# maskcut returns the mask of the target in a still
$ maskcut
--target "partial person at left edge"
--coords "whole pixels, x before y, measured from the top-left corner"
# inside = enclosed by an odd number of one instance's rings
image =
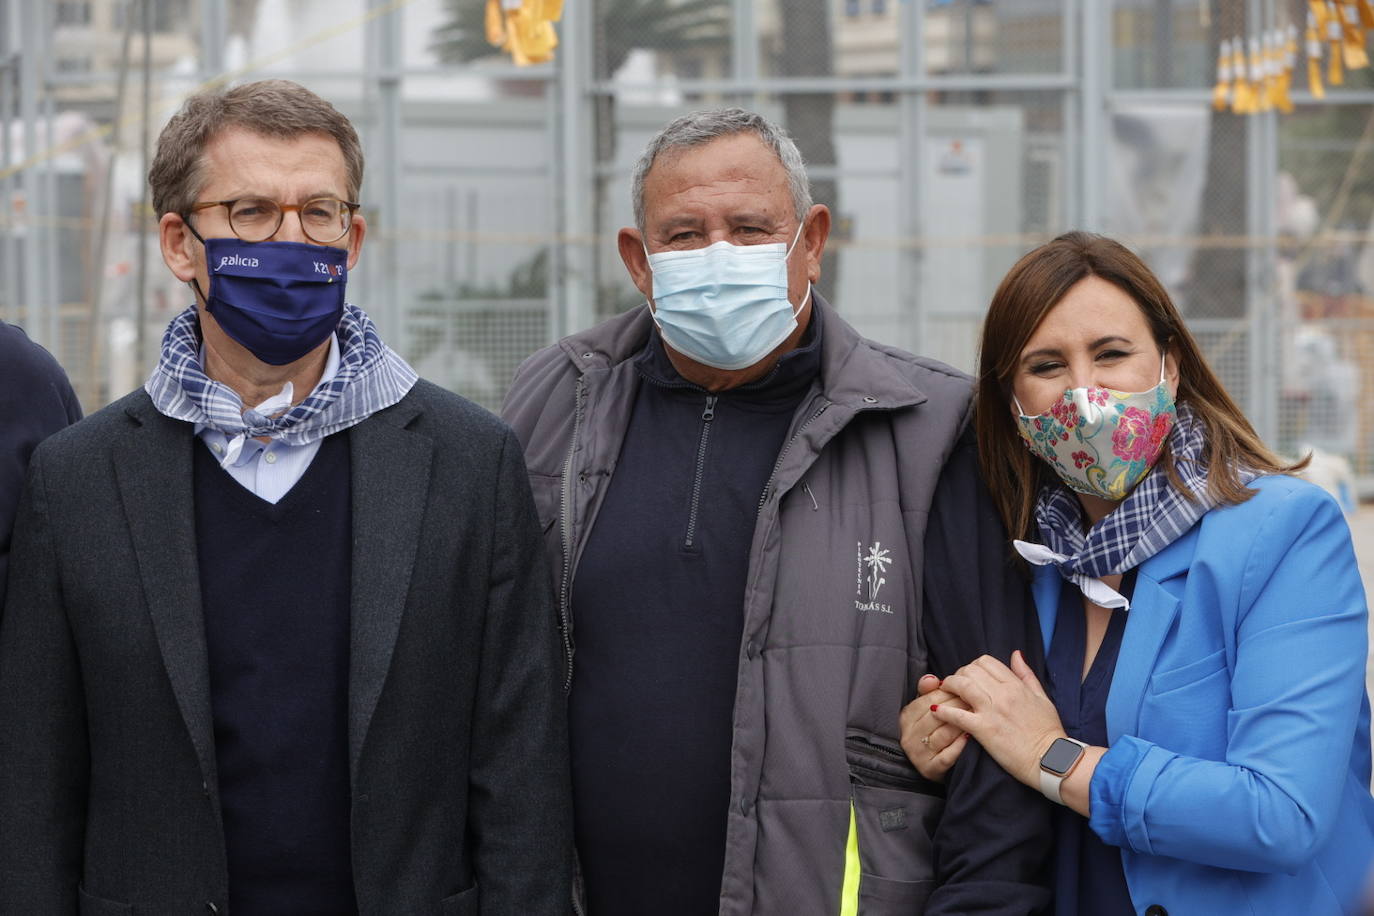
[[[146,385],[36,449],[16,522],[8,605],[0,631],[0,914],[185,914],[442,916],[555,914],[567,911],[572,856],[566,730],[547,566],[518,441],[492,414],[419,378],[343,293],[368,228],[358,211],[363,162],[357,132],[331,104],[293,82],[270,80],[192,96],[163,129],[149,176],[164,260],[194,303],[168,324],[157,365]]]
[[[63,369],[45,349],[29,339],[20,327],[0,321],[0,615],[4,607],[4,596],[8,572],[11,532],[27,466],[34,449],[44,438],[82,418],[80,404]]]

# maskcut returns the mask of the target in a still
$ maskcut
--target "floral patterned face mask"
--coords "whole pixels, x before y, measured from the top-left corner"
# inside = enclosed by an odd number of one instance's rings
[[[1125,497],[1156,463],[1176,419],[1176,403],[1165,384],[1163,359],[1159,384],[1144,392],[1132,393],[1101,387],[1070,388],[1045,413],[1027,417],[1015,397],[1019,432],[1032,452],[1050,464],[1064,483],[1077,492],[1117,502]]]

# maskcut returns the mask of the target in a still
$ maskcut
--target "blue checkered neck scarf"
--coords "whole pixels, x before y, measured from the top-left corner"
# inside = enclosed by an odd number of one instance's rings
[[[1177,421],[1169,435],[1168,448],[1182,483],[1195,498],[1190,500],[1170,483],[1162,461],[1158,463],[1112,512],[1084,532],[1081,504],[1073,491],[1058,481],[1041,489],[1035,508],[1035,517],[1043,545],[1014,541],[1018,553],[1034,565],[1054,565],[1063,577],[1077,586],[1089,599],[1104,607],[1128,607],[1130,602],[1100,581],[1100,577],[1129,571],[1155,555],[1186,533],[1216,503],[1207,492],[1206,430],[1203,423],[1187,404],[1178,404]],[[1239,477],[1244,484],[1258,475],[1243,468]]]
[[[341,356],[335,377],[317,386],[302,402],[271,418],[246,407],[236,392],[205,375],[200,362],[201,337],[196,309],[193,305],[173,319],[163,336],[159,361],[144,387],[159,412],[171,418],[209,427],[228,436],[266,437],[292,445],[306,445],[353,426],[376,412],[401,400],[419,378],[411,367],[381,340],[371,319],[361,309],[347,304],[337,331]]]

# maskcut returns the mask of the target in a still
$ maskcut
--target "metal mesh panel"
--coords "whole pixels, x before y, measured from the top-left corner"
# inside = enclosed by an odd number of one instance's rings
[[[1049,73],[1063,70],[1063,0],[926,0],[924,29],[927,70],[933,74],[1002,73]]]
[[[489,409],[497,409],[513,374],[522,360],[547,342],[549,324],[543,299],[504,299],[497,301],[469,300],[434,300],[412,309],[406,326],[403,353],[421,376],[463,395]]]
[[[764,74],[782,76],[818,76],[839,75],[854,77],[894,75],[898,69],[897,46],[895,42],[898,4],[882,0],[777,0],[755,5],[757,25],[759,69]]]
[[[1172,0],[1116,0],[1112,20],[1112,34],[1115,84],[1122,89],[1158,88],[1193,88],[1210,85],[1215,73],[1215,36],[1245,35],[1244,3],[1218,4],[1183,3]]]
[[[926,324],[927,333],[920,343],[920,350],[923,354],[942,361],[969,374],[975,373],[982,314],[970,315],[950,315],[937,313],[932,315]]]
[[[731,66],[731,7],[728,0],[593,0],[593,57],[595,78],[603,80],[619,77],[624,80],[642,83],[662,77],[721,78],[729,75]]]
[[[414,0],[385,12],[363,0],[275,0],[165,3],[173,28],[154,27],[154,131],[199,78],[176,61],[244,67],[244,79],[278,75],[299,80],[332,100],[357,124],[370,160],[363,206],[372,230],[349,293],[424,372],[492,406],[518,360],[560,330],[640,303],[619,259],[614,233],[631,222],[628,174],[645,141],[673,116],[706,105],[747,104],[788,126],[808,161],[816,199],[833,207],[834,228],[819,288],[866,334],[970,368],[978,322],[998,278],[1023,250],[1075,224],[1084,199],[1085,139],[1080,133],[1078,49],[1068,47],[1088,7],[1063,0],[765,0],[580,0],[591,17],[585,34],[560,28],[562,62],[520,70],[486,41],[484,0]],[[1244,3],[1202,4],[1181,0],[1113,0],[1107,13],[1112,88],[1154,90],[1152,107],[1134,93],[1108,98],[1108,181],[1133,192],[1099,188],[1106,230],[1133,245],[1165,280],[1242,403],[1262,406],[1276,444],[1286,449],[1324,429],[1318,391],[1347,363],[1361,392],[1368,360],[1363,322],[1373,321],[1374,257],[1367,252],[1374,207],[1373,127],[1367,105],[1311,105],[1277,121],[1276,240],[1254,235],[1272,211],[1256,204],[1254,120],[1207,112],[1195,100],[1213,81],[1217,37],[1249,32]],[[152,225],[141,211],[137,69],[123,101],[132,117],[113,144],[109,134],[34,165],[53,199],[14,200],[23,172],[0,179],[6,223],[28,220],[27,243],[75,253],[82,270],[56,271],[46,249],[26,276],[21,247],[9,242],[0,308],[57,351],[93,408],[141,379],[163,323],[190,300],[150,248],[144,365],[133,356],[138,230]],[[121,0],[95,0],[48,14],[44,41],[0,40],[1,50],[32,51],[55,62],[85,52],[90,60],[40,86],[39,124],[74,112],[99,127],[113,119]],[[562,81],[586,73],[588,172],[563,176]],[[559,234],[566,181],[592,183],[592,227]],[[115,155],[110,242],[98,263],[94,232],[108,153]],[[1374,451],[1363,419],[1356,433],[1326,439],[1372,471]],[[929,92],[901,81],[918,34],[927,74],[940,80]],[[22,147],[13,59],[0,80],[0,100]],[[1009,88],[1002,76],[1063,74],[1073,89]],[[589,303],[574,319],[560,313],[571,288]],[[1374,86],[1369,71],[1347,73],[1346,89]],[[1264,7],[1282,17],[1302,5],[1284,0]],[[89,298],[101,288],[100,319],[91,327]],[[217,8],[224,13],[223,31],[203,18]],[[28,303],[31,286],[55,304]],[[15,147],[0,168],[28,155]]]
[[[1251,394],[1250,377],[1250,327],[1244,320],[1233,320],[1202,319],[1189,321],[1189,328],[1197,342],[1208,364],[1231,396],[1244,410],[1248,409]]]
[[[1374,226],[1374,114],[1366,106],[1306,107],[1281,123],[1279,135],[1279,181],[1275,213],[1284,242],[1280,247],[1274,292],[1279,321],[1278,446],[1293,455],[1310,446],[1351,461],[1357,474],[1374,474],[1374,397],[1374,251],[1369,230]]]
[[[1276,445],[1286,453],[1297,456],[1312,447],[1351,460],[1356,473],[1367,474],[1374,471],[1374,372],[1368,370],[1374,366],[1374,314],[1362,318],[1311,320],[1285,325],[1282,335],[1285,361],[1279,397],[1280,436]]]

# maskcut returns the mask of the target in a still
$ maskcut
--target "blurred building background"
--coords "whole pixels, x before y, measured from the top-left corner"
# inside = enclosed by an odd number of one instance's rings
[[[1308,444],[1348,458],[1362,479],[1374,481],[1374,77],[1363,69],[1315,100],[1297,77],[1293,115],[1213,113],[1210,104],[1218,40],[1305,19],[1301,0],[566,0],[555,62],[519,69],[484,41],[482,0],[0,0],[0,317],[24,326],[65,364],[89,412],[142,382],[168,319],[192,300],[162,266],[143,184],[151,143],[184,95],[206,85],[276,76],[298,80],[334,102],[359,126],[369,159],[362,197],[371,232],[349,292],[423,375],[494,408],[520,359],[557,336],[638,303],[616,253],[615,230],[630,223],[629,170],[647,138],[676,114],[729,103],[758,109],[789,127],[808,161],[816,195],[837,217],[821,291],[867,335],[971,369],[980,317],[999,277],[1022,251],[1077,226],[1115,234],[1142,253],[1173,291],[1223,378],[1270,442],[1291,454]]]

